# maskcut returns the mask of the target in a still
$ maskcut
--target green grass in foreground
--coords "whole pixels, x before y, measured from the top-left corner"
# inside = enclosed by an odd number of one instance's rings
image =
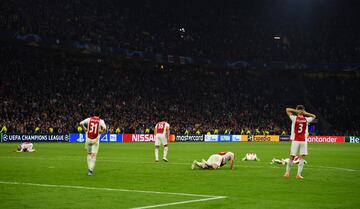
[[[228,198],[168,206],[162,207],[171,209],[182,208],[199,208],[203,209],[224,208],[241,208],[252,209],[259,208],[300,209],[342,208],[346,209],[360,208],[360,200],[358,196],[360,189],[360,146],[356,144],[309,144],[310,154],[306,159],[309,164],[305,166],[303,176],[306,178],[300,181],[294,179],[298,166],[293,167],[290,180],[282,177],[285,168],[281,165],[269,165],[270,160],[274,157],[286,157],[290,147],[290,143],[257,143],[171,143],[169,150],[169,163],[162,162],[154,163],[153,143],[101,143],[94,176],[87,176],[86,155],[83,144],[57,143],[39,143],[35,144],[36,153],[14,153],[16,144],[0,144],[0,209],[18,208],[35,209],[59,209],[69,208],[73,209],[126,208],[131,208],[199,199],[207,197],[184,196],[165,194],[139,193],[128,191],[54,187],[48,187],[43,185],[59,185],[138,190],[226,196]],[[235,169],[230,171],[227,165],[219,170],[190,170],[191,162],[195,159],[200,160],[220,151],[233,151],[237,156]],[[260,162],[242,162],[241,158],[249,151],[257,152]],[[32,183],[42,185],[17,184],[7,184],[6,182]]]

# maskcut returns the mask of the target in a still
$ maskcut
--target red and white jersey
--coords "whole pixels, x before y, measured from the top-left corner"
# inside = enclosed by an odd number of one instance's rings
[[[21,145],[21,147],[22,151],[24,149],[32,149],[33,145],[31,142],[23,142]]]
[[[245,157],[246,159],[247,160],[251,160],[249,161],[253,160],[256,160],[257,158],[257,154],[252,152],[248,153],[247,153]]]
[[[170,127],[169,123],[168,123],[164,121],[160,122],[158,122],[155,126],[156,133],[159,134],[169,134],[171,133],[167,133],[167,129],[170,129]]]
[[[221,152],[217,153],[217,154],[223,157],[222,158],[221,166],[225,165],[227,161],[229,161],[235,158],[235,157],[234,153],[230,152]]]
[[[308,124],[313,121],[314,118],[310,117],[305,117],[301,115],[296,115],[298,116],[292,115],[291,114],[290,118],[292,122],[291,129],[291,134],[290,138],[291,140],[300,141],[305,141],[307,140],[308,132]]]
[[[99,131],[102,130],[106,130],[106,126],[104,120],[103,120],[98,117],[90,117],[80,122],[81,125],[87,125],[87,133],[86,131],[87,138],[91,139],[93,140],[98,138],[99,136]]]

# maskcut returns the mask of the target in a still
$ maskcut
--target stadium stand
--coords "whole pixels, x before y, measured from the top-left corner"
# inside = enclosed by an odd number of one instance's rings
[[[302,103],[319,116],[316,132],[324,134],[348,134],[359,135],[359,122],[352,118],[359,118],[359,98],[358,94],[359,76],[355,69],[345,71],[273,70],[262,70],[268,67],[267,62],[282,62],[286,68],[305,69],[314,64],[320,64],[324,67],[331,63],[339,63],[340,69],[344,69],[347,64],[359,62],[360,50],[359,30],[353,27],[357,11],[337,9],[333,14],[331,4],[317,3],[313,7],[326,7],[314,18],[293,16],[287,4],[274,9],[278,16],[265,12],[256,12],[259,7],[255,1],[244,4],[222,4],[222,9],[216,9],[216,2],[205,4],[194,2],[190,5],[180,1],[168,3],[162,2],[141,5],[131,2],[108,1],[99,3],[80,0],[32,1],[11,0],[0,4],[1,70],[1,125],[6,125],[8,132],[30,133],[35,131],[47,133],[51,127],[55,133],[66,132],[77,132],[77,122],[88,115],[92,109],[100,109],[103,117],[110,126],[110,133],[118,128],[124,133],[143,133],[147,127],[152,130],[158,116],[165,113],[171,123],[172,132],[179,133],[213,132],[217,128],[222,134],[226,130],[236,133],[249,130],[254,133],[256,129],[279,134],[289,129],[284,107]],[[129,51],[137,51],[157,57],[157,53],[187,56],[197,59],[228,60],[244,60],[246,64],[235,70],[224,67],[197,64],[187,65],[163,65],[152,60],[142,59],[124,59]],[[304,34],[308,26],[310,33]]]

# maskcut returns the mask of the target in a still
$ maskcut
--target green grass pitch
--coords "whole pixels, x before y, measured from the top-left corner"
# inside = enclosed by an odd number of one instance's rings
[[[309,144],[310,155],[306,158],[308,162],[303,171],[304,180],[295,180],[297,165],[292,168],[291,178],[287,179],[282,177],[285,167],[281,165],[269,165],[270,160],[274,157],[286,157],[290,147],[290,143],[249,143],[245,142],[221,143],[170,143],[168,156],[169,162],[154,163],[154,152],[152,143],[101,143],[95,170],[93,176],[87,176],[85,144],[55,143],[34,143],[37,153],[17,153],[13,152],[17,144],[0,143],[0,209],[20,208],[33,209],[96,209],[149,208],[190,209],[194,208],[207,209],[223,208],[256,209],[320,209],[324,208],[339,209],[360,208],[360,144]],[[227,165],[219,170],[191,170],[191,162],[195,159],[200,160],[220,151],[233,151],[236,155],[235,169],[230,171]],[[249,151],[257,152],[260,162],[242,162],[241,158]],[[227,198],[211,199],[214,195],[216,197],[223,196]],[[198,194],[206,196],[196,196],[190,194]]]

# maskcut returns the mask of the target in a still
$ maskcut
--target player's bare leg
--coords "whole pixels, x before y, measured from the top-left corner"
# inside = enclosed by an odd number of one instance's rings
[[[197,167],[199,168],[203,168],[203,163],[197,162],[199,161],[194,160],[192,164],[191,168],[194,169]]]
[[[155,146],[155,162],[158,162],[159,160],[159,156],[158,158],[159,154],[159,146]]]
[[[95,168],[96,157],[96,153],[88,153],[87,159],[88,167],[88,175],[92,175],[93,174],[94,166]]]
[[[299,156],[298,170],[297,174],[296,179],[303,179],[302,175],[301,175],[303,170],[304,164],[304,155],[300,155],[302,156]]]
[[[163,156],[163,160],[166,162],[168,162],[167,157],[168,150],[168,146],[166,145],[164,145]]]
[[[293,163],[294,156],[290,155],[289,160],[289,162],[286,167],[286,171],[284,175],[284,177],[289,177],[290,172],[291,168],[291,167]]]

